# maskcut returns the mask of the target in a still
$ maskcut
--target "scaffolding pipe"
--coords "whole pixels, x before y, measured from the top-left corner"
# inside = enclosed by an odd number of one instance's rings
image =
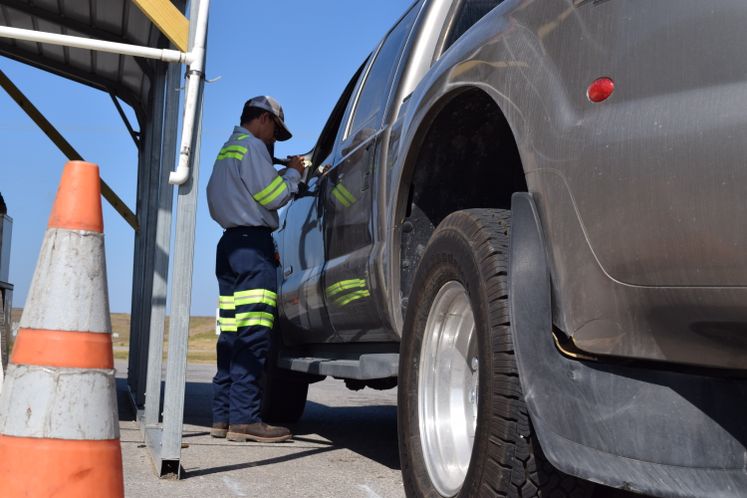
[[[81,37],[23,29],[4,26],[0,26],[0,37],[4,38],[78,48],[111,53],[159,60],[172,63],[192,64],[191,54],[169,49],[160,49],[136,45],[113,42]]]
[[[201,0],[195,23],[195,35],[193,44],[190,51],[191,60],[188,72],[187,90],[185,98],[184,112],[178,168],[169,174],[169,183],[173,185],[182,185],[188,180],[190,172],[189,163],[195,127],[198,101],[199,86],[204,77],[205,51],[208,20],[209,0]]]

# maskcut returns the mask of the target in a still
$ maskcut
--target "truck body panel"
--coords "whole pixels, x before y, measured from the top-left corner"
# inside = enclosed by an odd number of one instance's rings
[[[661,495],[700,496],[710,491],[737,497],[744,482],[744,396],[747,355],[747,267],[740,256],[747,251],[747,232],[740,223],[747,213],[747,199],[740,193],[747,176],[743,163],[747,150],[747,61],[743,56],[747,4],[740,0],[709,3],[696,0],[561,0],[420,0],[412,4],[351,80],[320,137],[304,190],[286,210],[276,238],[281,253],[279,319],[284,342],[293,351],[282,360],[296,372],[346,376],[364,383],[391,374],[393,362],[400,361],[399,379],[407,377],[410,350],[405,322],[419,312],[408,307],[419,263],[441,221],[464,211],[509,212],[516,195],[524,204],[512,230],[539,245],[512,249],[509,280],[511,307],[510,327],[523,395],[514,398],[525,403],[549,462],[564,472],[598,482]],[[587,92],[596,79],[612,78],[615,90],[602,102],[592,102]],[[457,365],[477,377],[476,366]]]

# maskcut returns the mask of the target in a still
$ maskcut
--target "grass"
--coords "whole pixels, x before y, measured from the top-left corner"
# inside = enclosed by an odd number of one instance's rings
[[[190,318],[187,362],[196,363],[214,363],[216,360],[215,345],[217,338],[215,334],[215,317],[207,317],[198,316]],[[114,357],[118,359],[127,359],[129,354],[130,326],[130,315],[125,313],[111,313],[113,337]],[[163,349],[165,359],[168,348],[168,339],[169,319],[165,318],[164,333],[165,339]],[[12,322],[19,322],[22,310],[15,307],[12,311]]]

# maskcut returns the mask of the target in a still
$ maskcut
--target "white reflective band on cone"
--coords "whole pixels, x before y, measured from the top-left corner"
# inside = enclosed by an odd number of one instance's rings
[[[8,436],[77,440],[106,440],[119,438],[119,430],[114,370],[56,368],[37,366],[11,364],[8,369],[0,400],[0,433]]]
[[[111,320],[109,314],[101,311],[109,309],[103,234],[97,232],[75,231],[64,229],[48,229],[46,233],[21,320],[20,327],[24,328],[88,332],[109,333],[111,329]]]

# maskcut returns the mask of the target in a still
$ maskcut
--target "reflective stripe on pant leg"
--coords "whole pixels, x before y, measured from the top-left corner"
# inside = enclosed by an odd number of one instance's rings
[[[260,421],[261,392],[260,381],[262,377],[267,354],[269,350],[271,328],[260,325],[253,325],[245,327],[239,327],[235,337],[231,367],[231,378],[229,424],[248,424]]]
[[[264,369],[265,359],[269,350],[271,328],[274,323],[276,301],[277,279],[276,267],[274,261],[274,245],[269,231],[265,232],[240,233],[233,237],[233,249],[229,257],[231,267],[237,274],[233,287],[234,307],[237,330],[232,349],[229,424],[244,424],[260,421],[261,388],[259,383]]]
[[[236,279],[236,275],[231,268],[229,256],[231,246],[229,237],[224,234],[218,245],[216,253],[216,275],[219,286],[219,320],[221,332],[216,345],[217,362],[217,370],[212,382],[213,388],[213,422],[228,422],[229,417],[231,377],[230,372],[233,344],[235,340],[235,311],[233,303],[234,284]]]
[[[233,383],[231,397],[236,399],[235,411],[232,406],[232,423],[250,423],[258,420],[261,395],[259,384],[264,368],[265,358],[269,349],[271,332],[274,324],[276,296],[274,291],[267,289],[251,289],[235,293],[236,311],[237,338],[234,348],[234,358],[231,371]],[[234,416],[238,419],[233,421]]]
[[[233,295],[226,295],[228,296],[221,295],[219,298],[219,324],[221,332],[236,332],[237,328],[235,317],[235,308]]]

